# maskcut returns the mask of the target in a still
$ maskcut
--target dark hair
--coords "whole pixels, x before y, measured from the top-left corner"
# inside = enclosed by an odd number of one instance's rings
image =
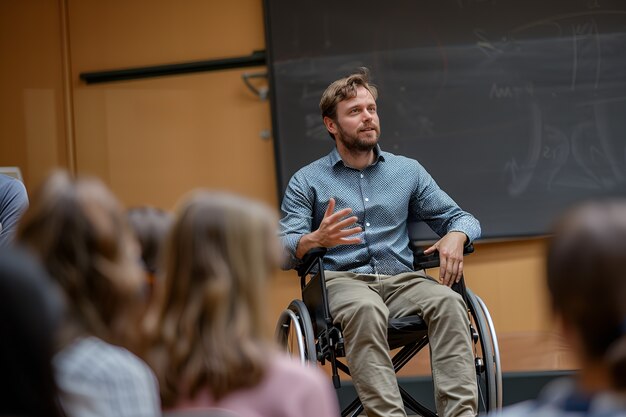
[[[173,218],[172,214],[166,211],[155,207],[147,206],[129,208],[126,213],[130,224],[139,242],[141,249],[141,257],[146,270],[150,275],[155,275],[160,268],[161,264],[161,257],[166,236],[173,222]]]
[[[57,334],[63,310],[62,298],[58,289],[49,279],[43,269],[32,256],[21,250],[5,248],[0,252],[0,336],[2,340],[0,344],[0,392],[2,393],[0,403],[0,415],[25,416],[49,416],[54,417],[64,415],[58,401],[58,391],[54,378],[52,360],[57,342]]]
[[[585,355],[590,359],[603,361],[611,371],[615,388],[622,389],[626,387],[626,200],[591,202],[578,206],[565,214],[555,228],[555,234],[550,243],[547,261],[547,281],[553,309],[559,315],[570,325],[577,329],[581,339]]]
[[[361,67],[358,72],[335,81],[328,86],[322,95],[319,105],[322,117],[328,117],[336,122],[336,112],[338,103],[350,98],[356,97],[358,87],[363,87],[369,91],[376,100],[378,96],[378,92],[376,86],[369,83],[369,71],[366,67]],[[329,132],[330,136],[334,139],[334,135]]]

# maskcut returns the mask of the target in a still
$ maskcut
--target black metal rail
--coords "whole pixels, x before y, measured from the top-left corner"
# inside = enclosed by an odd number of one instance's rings
[[[89,84],[101,83],[157,77],[211,71],[260,66],[266,65],[266,54],[264,50],[259,51],[253,51],[251,55],[238,57],[173,64],[151,66],[113,70],[90,72],[85,72],[80,74],[80,79]]]

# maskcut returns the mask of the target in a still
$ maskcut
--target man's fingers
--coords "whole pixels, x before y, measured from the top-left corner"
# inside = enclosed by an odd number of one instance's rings
[[[335,208],[335,202],[334,198],[330,198],[328,204],[324,217],[325,218],[326,218],[332,215]]]
[[[352,209],[350,208],[345,208],[343,209],[338,211],[326,217],[326,220],[331,223],[333,223],[337,222],[344,217],[352,213]]]
[[[362,228],[360,227],[353,227],[355,228],[342,229],[335,234],[339,237],[344,237],[353,235],[362,232]]]
[[[449,261],[449,266],[450,272],[452,277],[456,279],[456,277],[458,274],[458,261],[451,261],[450,263]]]
[[[454,281],[456,277],[454,276],[455,262],[454,260],[448,257],[441,257],[440,270],[440,279],[443,284],[447,286],[451,286]]]
[[[463,275],[463,261],[460,261],[458,265],[458,269],[456,278],[455,282],[459,282],[461,278]]]
[[[443,267],[444,263],[442,261],[442,266],[440,269],[440,278],[443,284],[449,286],[459,281],[462,275],[463,269],[463,262],[448,258],[445,261],[445,268]]]
[[[336,230],[341,230],[356,223],[359,219],[355,216],[351,216],[336,223],[331,227]]]
[[[429,254],[437,250],[437,248],[436,244],[424,250],[424,254],[428,255]]]
[[[361,243],[361,239],[357,237],[354,237],[350,238],[342,238],[341,240],[341,244],[357,244]]]
[[[446,273],[447,264],[447,260],[444,258],[440,258],[439,277],[442,284],[447,285],[447,283],[445,279]]]
[[[448,283],[450,286],[454,283],[456,282],[458,271],[458,263],[454,261],[449,261],[448,264]]]

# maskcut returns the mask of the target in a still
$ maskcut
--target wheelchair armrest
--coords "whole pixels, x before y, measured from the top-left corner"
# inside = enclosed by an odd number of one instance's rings
[[[295,269],[300,277],[304,277],[308,274],[319,258],[323,257],[327,253],[327,248],[321,247],[317,247],[308,251],[302,258],[302,263]]]
[[[424,248],[419,247],[414,250],[414,260],[413,264],[415,270],[427,269],[437,267],[440,265],[439,253],[436,251],[428,255],[424,255]],[[465,256],[470,254],[474,252],[474,248],[472,242],[464,247],[463,254]]]

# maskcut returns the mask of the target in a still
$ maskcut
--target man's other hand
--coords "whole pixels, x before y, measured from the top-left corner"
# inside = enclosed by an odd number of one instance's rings
[[[448,233],[433,245],[424,251],[425,254],[430,254],[438,250],[440,261],[440,271],[439,278],[442,284],[450,287],[461,279],[463,272],[463,250],[467,237],[463,232],[453,231]]]

